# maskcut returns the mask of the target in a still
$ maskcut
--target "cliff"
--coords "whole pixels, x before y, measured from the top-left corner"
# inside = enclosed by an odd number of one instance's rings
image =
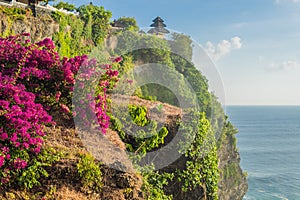
[[[16,188],[11,188],[4,193],[0,194],[0,199],[17,199],[34,198],[38,199],[44,197],[47,199],[100,199],[114,199],[118,200],[125,199],[149,199],[143,185],[143,175],[135,171],[129,172],[121,172],[112,168],[108,165],[102,165],[103,185],[100,192],[95,192],[90,189],[85,188],[80,181],[76,166],[80,159],[80,156],[88,153],[74,130],[74,125],[70,121],[66,124],[63,120],[58,126],[47,130],[49,136],[46,145],[55,149],[62,154],[61,159],[52,166],[46,169],[49,173],[49,177],[42,180],[42,187],[35,187],[31,192],[27,191],[21,191]],[[0,36],[7,36],[27,32],[31,33],[31,41],[36,42],[47,37],[54,39],[58,46],[58,52],[64,56],[71,56],[88,52],[91,48],[86,48],[87,45],[93,46],[97,46],[97,41],[93,41],[91,37],[83,39],[83,23],[79,24],[80,34],[75,35],[76,23],[71,24],[70,19],[80,20],[72,15],[69,20],[62,21],[68,17],[55,18],[49,15],[40,15],[35,19],[29,10],[18,10],[10,12],[7,8],[0,7]],[[245,175],[242,171],[239,164],[240,160],[235,141],[235,133],[232,133],[233,128],[227,124],[222,133],[222,137],[217,141],[218,147],[217,152],[219,160],[219,166],[220,174],[218,195],[220,200],[225,200],[230,199],[241,200],[247,190],[247,183]],[[209,199],[206,194],[207,190],[205,183],[196,187],[188,192],[181,192],[182,184],[175,180],[172,180],[162,188],[167,195],[173,195],[173,199]],[[121,138],[116,130],[110,130],[105,137],[124,151],[117,155],[112,155],[109,148],[102,154],[107,155],[102,162],[106,163],[113,156],[118,156],[124,158],[126,146],[126,142]],[[165,114],[169,120],[168,124],[164,124],[168,130],[170,135],[173,135],[172,131],[176,132],[179,115],[179,108],[164,103]],[[186,170],[187,157],[182,156],[178,160],[168,167],[163,169],[161,172],[172,172],[176,169]],[[161,105],[161,102],[146,101],[135,97],[130,103],[148,108],[147,115],[150,115],[151,109],[155,105]],[[78,48],[72,46],[78,44]],[[60,117],[56,116],[59,122]],[[121,98],[129,98],[127,97],[118,97]],[[116,163],[109,163],[113,165]],[[156,120],[159,121],[157,116]]]
[[[48,37],[52,38],[53,35],[59,31],[59,24],[52,19],[49,15],[44,15],[37,18],[33,17],[30,10],[24,10],[20,9],[14,13],[9,10],[13,8],[0,7],[0,20],[1,18],[0,26],[0,30],[1,36],[6,36],[24,33],[25,32],[31,34],[31,41],[36,42]]]
[[[225,200],[238,199],[243,199],[243,197],[246,193],[248,189],[248,183],[247,185],[246,174],[242,170],[240,166],[240,155],[237,149],[236,143],[236,139],[235,135],[237,131],[229,122],[225,127],[222,137],[219,142],[218,154],[219,160],[219,167],[221,170],[221,178],[219,182],[219,199]]]

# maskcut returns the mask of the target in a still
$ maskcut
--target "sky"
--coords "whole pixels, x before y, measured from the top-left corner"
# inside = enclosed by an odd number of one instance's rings
[[[300,0],[212,0],[208,1],[192,0],[105,0],[98,1],[92,0],[67,0],[77,6],[91,2],[95,5],[103,6],[113,12],[113,19],[125,16],[135,17],[140,27],[148,27],[156,16],[160,16],[170,29],[189,35],[204,49],[214,62],[222,80],[225,93],[225,105],[300,105]]]

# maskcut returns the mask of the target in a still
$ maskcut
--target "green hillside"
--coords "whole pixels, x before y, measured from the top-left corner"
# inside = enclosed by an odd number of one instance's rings
[[[43,49],[58,59],[51,66],[52,83],[44,80],[33,79],[38,87],[31,88],[32,81],[16,79],[17,83],[24,84],[28,92],[38,94],[35,101],[42,104],[53,118],[56,125],[47,125],[45,141],[42,150],[41,158],[34,158],[40,165],[35,164],[16,173],[15,182],[0,185],[0,199],[196,199],[242,199],[247,189],[246,178],[239,165],[239,156],[236,145],[236,129],[228,120],[216,96],[209,91],[209,82],[196,67],[192,61],[193,50],[191,37],[174,32],[167,40],[156,36],[141,33],[134,18],[123,17],[114,21],[123,25],[122,29],[113,28],[112,13],[102,7],[91,5],[83,5],[76,9],[79,15],[67,15],[60,12],[42,13],[34,18],[29,10],[0,6],[0,37],[4,38],[24,32],[30,33],[28,42],[23,44],[24,48],[49,36],[53,41],[56,47]],[[88,152],[76,131],[71,111],[62,114],[59,107],[64,104],[66,109],[72,109],[73,81],[68,82],[68,77],[62,78],[66,73],[68,64],[78,67],[76,63],[84,62],[86,54],[97,59],[98,65],[111,64],[106,74],[101,74],[101,80],[106,86],[97,86],[96,94],[102,96],[98,103],[104,98],[108,107],[100,106],[104,122],[109,119],[106,136],[102,136],[118,146],[123,151],[111,157],[124,158],[123,153],[128,152],[128,161],[133,164],[133,170],[118,171],[110,161],[109,154],[112,149],[108,146],[102,159]],[[181,136],[177,145],[173,147],[178,158],[168,165],[155,170],[155,163],[159,164],[163,161],[153,157],[150,163],[148,155],[172,143],[177,134]],[[0,57],[1,73],[9,73],[8,66],[19,68],[19,63],[12,60],[7,61]],[[41,58],[35,60],[40,64],[36,68],[43,68],[45,58],[38,54]],[[4,169],[0,166],[0,178],[6,177]],[[7,145],[6,141],[0,139],[0,147]],[[10,43],[9,39],[1,40],[3,45]],[[61,96],[59,100],[55,101],[58,91]],[[31,160],[31,153],[28,153],[26,159]],[[142,73],[138,75],[137,69],[143,69]],[[8,47],[0,45],[0,51]],[[141,163],[154,164],[145,167]],[[36,51],[28,50],[30,56]],[[108,74],[117,71],[117,76]],[[75,78],[78,71],[72,71]],[[148,80],[148,84],[138,85]],[[35,173],[31,177],[25,173]],[[120,56],[120,60],[111,60]],[[149,83],[154,79],[158,83]],[[6,114],[0,113],[1,118]],[[71,6],[59,4],[63,7]],[[170,88],[164,87],[169,84]],[[8,126],[0,123],[4,127]]]

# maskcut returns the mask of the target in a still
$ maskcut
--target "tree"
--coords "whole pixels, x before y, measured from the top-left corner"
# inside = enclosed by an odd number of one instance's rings
[[[101,44],[104,40],[108,33],[109,25],[110,18],[112,17],[112,13],[109,11],[105,10],[103,6],[95,6],[91,4],[89,5],[85,5],[78,7],[78,11],[82,20],[84,21],[86,29],[85,30],[85,39],[89,39],[93,40],[94,44],[97,45]]]
[[[53,6],[58,9],[63,9],[71,12],[76,10],[77,8],[74,6],[76,5],[70,4],[67,2],[60,2],[57,4]]]
[[[115,26],[124,28],[125,30],[138,31],[139,29],[138,25],[137,24],[136,19],[132,17],[122,17],[118,19],[113,22],[114,27]]]
[[[172,33],[172,39],[169,43],[171,48],[174,53],[180,52],[180,55],[184,57],[188,62],[191,62],[192,60],[193,51],[192,46],[192,41],[190,37],[186,35],[177,33]]]

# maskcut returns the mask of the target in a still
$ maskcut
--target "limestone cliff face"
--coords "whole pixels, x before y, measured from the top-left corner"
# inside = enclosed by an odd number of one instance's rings
[[[26,32],[31,34],[31,38],[32,42],[36,42],[48,37],[52,39],[53,34],[59,31],[59,25],[48,15],[41,16],[36,18],[29,14],[26,14],[23,19],[17,19],[19,18],[14,19],[14,17],[8,16],[0,10],[0,35],[4,35],[5,36],[13,34],[18,34]]]
[[[219,183],[219,200],[241,200],[247,191],[248,187],[246,179],[240,167],[240,157],[234,142],[235,136],[224,133],[224,137],[222,137],[220,146],[218,150],[219,162],[219,166],[221,173],[221,177]],[[35,42],[39,41],[47,37],[52,38],[54,34],[59,31],[59,25],[48,15],[40,16],[36,18],[29,14],[23,19],[15,19],[13,20],[0,10],[0,35],[20,34],[21,33],[27,32],[31,34],[31,40]],[[181,196],[178,194],[177,199],[207,199],[205,195],[205,187],[198,187],[197,191],[194,191],[187,196]],[[180,193],[180,188],[178,183],[174,183],[172,188],[166,188],[167,192],[172,193],[176,190],[176,191]],[[170,168],[182,168],[182,161],[185,159],[183,158],[177,161],[170,166]],[[110,45],[115,46],[115,41],[107,41]],[[124,197],[120,198],[113,197],[116,199],[124,199]]]
[[[219,168],[221,172],[220,174],[219,189],[219,200],[241,200],[246,193],[248,189],[248,185],[247,183],[246,176],[243,172],[240,166],[240,155],[238,151],[234,141],[236,141],[235,135],[230,135],[225,133],[222,139],[221,144],[218,150],[219,164]]]

